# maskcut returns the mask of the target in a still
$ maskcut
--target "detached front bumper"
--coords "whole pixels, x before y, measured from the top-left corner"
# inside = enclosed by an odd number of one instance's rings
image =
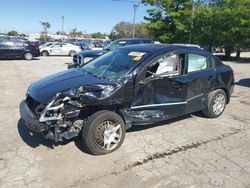
[[[20,104],[19,108],[21,117],[25,124],[28,128],[35,132],[42,132],[48,129],[46,127],[45,124],[39,123],[38,119],[36,117],[32,111],[30,110],[25,101],[22,101]]]

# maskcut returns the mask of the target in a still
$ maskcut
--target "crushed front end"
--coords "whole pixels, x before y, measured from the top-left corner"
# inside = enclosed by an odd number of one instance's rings
[[[70,97],[63,94],[58,94],[54,97],[45,105],[41,104],[37,101],[27,94],[26,100],[22,101],[19,106],[20,112],[21,117],[25,124],[28,128],[35,132],[42,132],[45,134],[45,138],[55,140],[55,142],[62,141],[64,137],[65,139],[69,139],[78,135],[83,125],[83,120],[79,118],[79,114],[81,110],[82,106],[78,101],[77,98]]]
[[[21,117],[25,124],[28,128],[35,132],[41,132],[45,134],[45,138],[53,140],[56,142],[61,141],[64,139],[70,139],[74,137],[78,136],[83,126],[90,115],[104,107],[108,108],[109,106],[113,104],[109,97],[117,91],[121,86],[116,84],[114,85],[102,85],[82,86],[70,89],[61,93],[58,93],[44,104],[40,103],[35,99],[28,93],[25,100],[21,102],[19,109]]]

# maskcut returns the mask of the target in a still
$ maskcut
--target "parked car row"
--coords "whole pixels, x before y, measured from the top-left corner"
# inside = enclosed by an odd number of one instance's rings
[[[14,41],[7,39],[4,41],[0,41],[0,55],[1,53],[0,59],[11,59],[22,58],[30,60],[34,57],[38,57],[39,55],[44,56],[74,56],[73,61],[68,67],[75,67],[80,66],[85,63],[107,52],[116,48],[128,45],[139,44],[143,44],[154,43],[154,41],[150,39],[136,38],[132,39],[131,37],[127,39],[119,39],[114,41],[110,43],[103,43],[105,42],[100,43],[96,42],[96,43],[74,42],[70,43],[64,42],[31,42],[22,40]],[[99,47],[103,50],[92,50],[91,46]],[[103,48],[102,48],[104,44],[108,44]],[[93,45],[97,44],[99,45]]]
[[[37,57],[41,55],[44,56],[55,55],[72,56],[72,57],[77,53],[83,50],[83,48],[81,45],[77,45],[69,43],[55,42],[51,42],[45,43],[39,46],[36,44],[31,42],[25,41],[12,41],[6,40],[8,41],[0,41],[0,59],[22,59],[31,60],[34,58],[32,57]]]

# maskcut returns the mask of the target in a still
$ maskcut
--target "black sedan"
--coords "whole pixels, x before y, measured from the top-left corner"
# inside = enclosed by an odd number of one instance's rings
[[[210,53],[197,47],[190,47],[178,45],[138,45],[134,46],[127,46],[110,51],[84,65],[80,68],[70,69],[42,79],[32,84],[27,91],[27,98],[20,105],[20,113],[26,125],[32,130],[44,133],[46,138],[58,141],[78,136],[81,132],[83,144],[89,152],[96,155],[109,153],[114,151],[120,147],[125,137],[126,128],[127,129],[134,125],[141,125],[158,123],[167,119],[198,111],[202,111],[208,118],[215,118],[220,116],[229,102],[234,86],[233,70]]]
[[[38,47],[35,45],[30,44],[32,43],[17,41],[3,41],[5,42],[0,42],[0,59],[22,59],[31,60],[34,58],[32,57],[36,57],[40,56],[40,52]]]

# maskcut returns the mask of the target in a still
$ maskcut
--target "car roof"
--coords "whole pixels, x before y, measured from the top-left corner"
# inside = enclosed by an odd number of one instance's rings
[[[117,41],[123,41],[121,40],[130,41],[136,41],[141,40],[139,41],[143,40],[146,41],[144,40],[150,41],[154,41],[152,39],[142,38],[120,38],[122,39],[117,39]]]
[[[137,45],[130,45],[118,48],[120,49],[124,49],[138,51],[142,51],[148,53],[152,53],[161,50],[169,51],[178,50],[190,50],[198,52],[207,53],[205,54],[210,54],[210,53],[197,46],[191,45],[174,44],[141,44]]]

